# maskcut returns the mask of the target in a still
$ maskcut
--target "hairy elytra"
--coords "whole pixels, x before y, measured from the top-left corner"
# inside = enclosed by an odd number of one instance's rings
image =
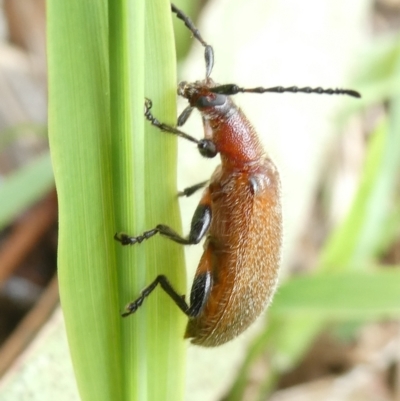
[[[139,236],[130,236],[121,232],[114,237],[123,245],[134,245],[159,234],[183,245],[197,244],[205,237],[204,251],[199,263],[192,286],[189,306],[183,296],[177,293],[164,275],[160,275],[142,291],[138,298],[127,305],[124,317],[134,313],[159,284],[189,318],[184,338],[190,338],[192,343],[203,346],[217,346],[233,339],[249,327],[271,301],[277,285],[282,243],[282,217],[280,197],[280,181],[277,169],[264,150],[255,130],[244,114],[232,101],[231,96],[241,92],[263,93],[268,92],[280,93],[289,92],[296,93],[339,94],[360,97],[357,91],[345,89],[328,89],[303,87],[242,88],[234,84],[217,85],[210,77],[214,62],[213,48],[205,42],[189,17],[172,4],[171,9],[205,48],[206,78],[192,83],[180,82],[177,94],[187,99],[189,104],[179,117],[177,125],[182,127],[195,108],[201,113],[204,129],[204,138],[199,140],[176,128],[158,121],[151,113],[152,100],[145,100],[145,118],[162,131],[179,136],[196,144],[201,155],[210,159],[219,154],[221,162],[209,180],[194,185],[181,191],[179,196],[190,196],[201,188],[205,188],[192,220],[189,234],[185,239],[169,226],[161,224]]]

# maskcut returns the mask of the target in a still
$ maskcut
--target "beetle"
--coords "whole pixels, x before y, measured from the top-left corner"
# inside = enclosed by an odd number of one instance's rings
[[[183,245],[197,244],[205,237],[204,251],[199,263],[191,289],[189,306],[183,296],[176,292],[165,275],[160,275],[142,291],[139,297],[127,305],[124,317],[134,313],[159,284],[188,317],[185,338],[190,338],[192,343],[203,346],[216,346],[226,343],[247,329],[270,303],[277,286],[282,244],[282,217],[279,173],[275,165],[265,152],[255,130],[244,114],[232,101],[231,96],[241,92],[263,93],[268,92],[282,93],[287,92],[297,93],[338,94],[360,97],[357,91],[346,89],[328,89],[304,87],[242,88],[234,84],[218,85],[210,77],[214,62],[213,48],[204,41],[200,33],[188,16],[171,3],[171,10],[186,26],[205,49],[206,78],[193,83],[181,82],[178,87],[178,95],[186,98],[189,104],[178,118],[177,127],[182,126],[195,108],[201,113],[204,130],[204,138],[199,140],[175,127],[160,122],[151,114],[152,100],[145,99],[145,119],[164,132],[176,135],[197,144],[199,153],[208,159],[220,155],[221,162],[209,180],[192,186],[180,192],[179,196],[189,196],[204,187],[204,191],[192,218],[189,236],[183,237],[169,226],[161,224],[139,236],[131,236],[121,233],[115,235],[115,239],[123,245],[131,245],[140,243],[158,234]]]

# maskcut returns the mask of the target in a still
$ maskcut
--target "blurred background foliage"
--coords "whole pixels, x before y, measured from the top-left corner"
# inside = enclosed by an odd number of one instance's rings
[[[245,86],[286,84],[313,85],[318,75],[306,63],[308,52],[317,52],[317,66],[330,72],[331,58],[324,64],[324,57],[340,51],[347,55],[334,61],[338,75],[321,75],[315,86],[348,86],[363,93],[360,101],[298,97],[293,100],[286,96],[272,100],[256,96],[256,105],[247,104],[247,99],[238,99],[261,134],[273,132],[279,139],[262,138],[282,170],[283,192],[287,227],[281,285],[272,305],[257,329],[243,339],[217,350],[189,349],[186,400],[320,400],[335,396],[339,400],[400,400],[400,184],[400,2],[395,0],[357,1],[348,9],[343,1],[335,10],[341,14],[327,15],[330,7],[323,9],[313,1],[302,2],[302,10],[312,18],[299,13],[300,30],[314,23],[320,30],[314,35],[320,42],[325,34],[343,41],[322,52],[319,43],[289,42],[298,37],[288,9],[297,7],[291,2],[269,2],[261,11],[254,2],[212,0],[207,3],[180,0],[175,3],[198,23],[204,36],[214,47],[216,54],[215,79]],[[56,198],[46,138],[46,78],[44,2],[4,0],[0,65],[0,221],[2,230],[0,256],[0,319],[3,362],[1,374],[13,364],[9,349],[11,333],[23,317],[45,295],[55,271],[56,233]],[[178,59],[180,63],[179,80],[203,77],[202,50],[179,21],[174,18]],[[303,123],[291,109],[307,107],[311,114],[307,118],[329,120],[327,140],[319,142],[324,135],[319,126],[304,128],[318,132],[309,141],[320,145],[303,154],[294,141],[299,137],[308,140],[301,130]],[[184,187],[202,179],[212,168],[193,161],[193,149],[181,144],[179,186]],[[276,114],[281,120],[292,120],[295,128],[285,129],[269,121],[265,128],[252,113],[271,121]],[[182,204],[183,228],[185,233],[196,203],[196,199]],[[188,266],[195,269],[201,250],[187,251]],[[275,38],[271,27],[270,38],[260,39],[262,30],[267,23],[281,33]],[[340,25],[342,13],[357,21],[349,30]],[[302,157],[293,166],[285,162],[285,151],[294,161],[296,152]],[[325,114],[317,108],[330,102],[336,107]],[[278,52],[296,54],[304,55],[288,61]],[[258,40],[277,42],[277,49],[267,44],[261,49]],[[299,209],[298,224],[292,224],[292,209]],[[249,66],[262,69],[262,77],[246,70]],[[186,128],[201,137],[201,125]],[[315,156],[316,162],[303,169],[303,163]],[[293,71],[292,77],[281,76],[286,68]],[[43,322],[50,314],[48,310],[41,314]],[[274,105],[284,111],[271,111]],[[346,40],[354,44],[349,51]],[[283,136],[292,129],[292,137]],[[291,172],[301,171],[300,178]],[[303,182],[300,190],[294,185]]]

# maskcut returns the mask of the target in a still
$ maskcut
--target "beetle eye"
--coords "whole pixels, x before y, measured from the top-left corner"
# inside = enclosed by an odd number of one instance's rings
[[[217,94],[212,94],[214,95],[203,96],[199,97],[196,102],[196,107],[199,108],[203,108],[216,106],[220,106],[224,104],[226,100],[226,96],[225,95]]]

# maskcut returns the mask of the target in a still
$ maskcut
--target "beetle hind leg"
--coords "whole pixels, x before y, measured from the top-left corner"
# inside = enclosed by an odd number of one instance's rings
[[[159,283],[162,288],[172,299],[179,308],[187,315],[189,314],[189,307],[186,302],[183,296],[179,295],[169,282],[165,275],[158,275],[154,281],[143,290],[138,298],[130,303],[126,307],[126,312],[122,313],[122,317],[126,317],[136,312],[138,308],[142,305],[146,297],[148,297],[154,290]]]

